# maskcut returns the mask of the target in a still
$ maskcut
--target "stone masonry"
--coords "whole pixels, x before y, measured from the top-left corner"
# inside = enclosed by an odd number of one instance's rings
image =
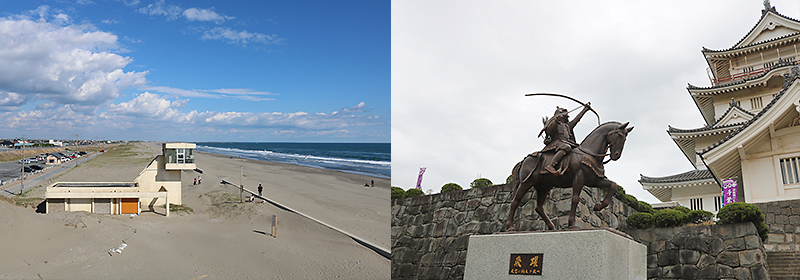
[[[633,239],[648,246],[647,265],[647,279],[751,279],[755,280],[770,279],[765,251],[762,242],[754,225],[750,222],[736,224],[688,226],[669,228],[655,228],[640,230],[625,230]]]
[[[753,204],[760,208],[765,216],[765,222],[769,229],[768,238],[764,245],[767,252],[777,252],[800,251],[800,200],[788,200],[786,201],[779,201]]]
[[[450,192],[410,198],[392,200],[392,279],[462,279],[466,260],[466,252],[470,235],[490,234],[504,230],[504,225],[510,208],[513,187],[508,185],[497,185],[489,187]],[[597,189],[585,187],[581,193],[576,215],[576,225],[582,228],[610,227],[615,229],[624,228],[627,216],[635,212],[632,208],[614,198],[613,203],[603,210],[598,212],[591,210],[595,203],[602,199]],[[567,228],[571,199],[571,189],[553,189],[544,206],[545,211],[559,230]],[[521,231],[544,230],[546,227],[534,210],[536,199],[532,189],[523,198],[515,216],[515,228]]]

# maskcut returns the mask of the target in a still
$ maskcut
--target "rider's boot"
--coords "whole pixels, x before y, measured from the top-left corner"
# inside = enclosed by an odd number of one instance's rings
[[[555,168],[555,165],[558,164],[566,152],[562,150],[558,150],[551,160],[550,161],[548,165],[544,167],[544,171],[541,173],[546,173],[548,172],[553,174],[557,176],[558,172]]]

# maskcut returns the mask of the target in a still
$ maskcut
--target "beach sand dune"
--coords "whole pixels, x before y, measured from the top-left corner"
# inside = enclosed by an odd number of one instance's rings
[[[309,170],[291,165],[254,162],[209,154],[197,154],[198,167],[205,171],[200,185],[192,186],[193,178],[199,174],[191,171],[183,173],[183,203],[194,211],[176,211],[164,218],[164,207],[155,206],[153,211],[134,217],[127,215],[106,215],[82,212],[41,214],[0,201],[0,253],[0,279],[113,279],[128,278],[151,279],[277,279],[385,279],[389,277],[390,261],[357,243],[348,237],[308,219],[266,203],[238,203],[238,189],[218,183],[223,178],[239,183],[239,166],[243,166],[245,187],[254,190],[259,182],[265,186],[265,196],[378,244],[384,241],[388,249],[389,229],[388,179],[375,178],[376,188],[364,188],[365,179],[373,177],[322,170]],[[63,178],[82,178],[85,182],[95,172],[113,173],[123,162],[103,164],[100,156],[96,164],[74,169]],[[132,151],[142,152],[142,159],[157,143],[137,144]],[[272,214],[277,216],[277,238],[270,235]],[[385,192],[384,204],[367,201]],[[105,175],[98,181],[127,180]],[[120,176],[129,177],[128,173],[120,171]]]

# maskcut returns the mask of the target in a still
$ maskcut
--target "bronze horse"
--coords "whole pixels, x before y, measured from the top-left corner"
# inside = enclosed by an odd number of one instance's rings
[[[606,155],[610,155],[610,160],[617,161],[620,157],[628,134],[634,127],[626,128],[629,123],[607,122],[594,129],[583,141],[578,148],[573,149],[571,153],[564,158],[560,166],[561,175],[554,175],[547,172],[541,173],[544,157],[552,157],[553,153],[536,153],[528,155],[524,160],[516,164],[512,172],[512,184],[515,188],[506,227],[507,231],[514,231],[513,225],[514,215],[523,197],[532,186],[536,190],[537,196],[536,211],[550,230],[554,230],[555,226],[544,212],[543,206],[552,188],[572,188],[571,212],[568,220],[570,228],[576,228],[575,223],[576,208],[580,198],[580,193],[584,185],[597,188],[606,189],[606,195],[602,202],[594,206],[594,211],[599,211],[610,205],[613,194],[617,191],[617,184],[604,176],[603,160]],[[604,154],[610,149],[610,154]]]

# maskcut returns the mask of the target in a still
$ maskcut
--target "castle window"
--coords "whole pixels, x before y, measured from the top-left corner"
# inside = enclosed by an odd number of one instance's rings
[[[798,168],[800,164],[800,157],[794,157],[792,158],[788,158],[780,159],[780,165],[782,176],[784,186],[785,185],[795,184],[800,183],[800,168]]]
[[[703,210],[702,202],[702,198],[693,198],[691,199],[690,200],[690,204],[691,210]]]
[[[750,98],[751,105],[751,109],[760,109],[763,107],[762,98],[760,97]]]
[[[715,196],[714,198],[715,206],[715,210],[713,211],[719,211],[722,207],[722,196]]]

